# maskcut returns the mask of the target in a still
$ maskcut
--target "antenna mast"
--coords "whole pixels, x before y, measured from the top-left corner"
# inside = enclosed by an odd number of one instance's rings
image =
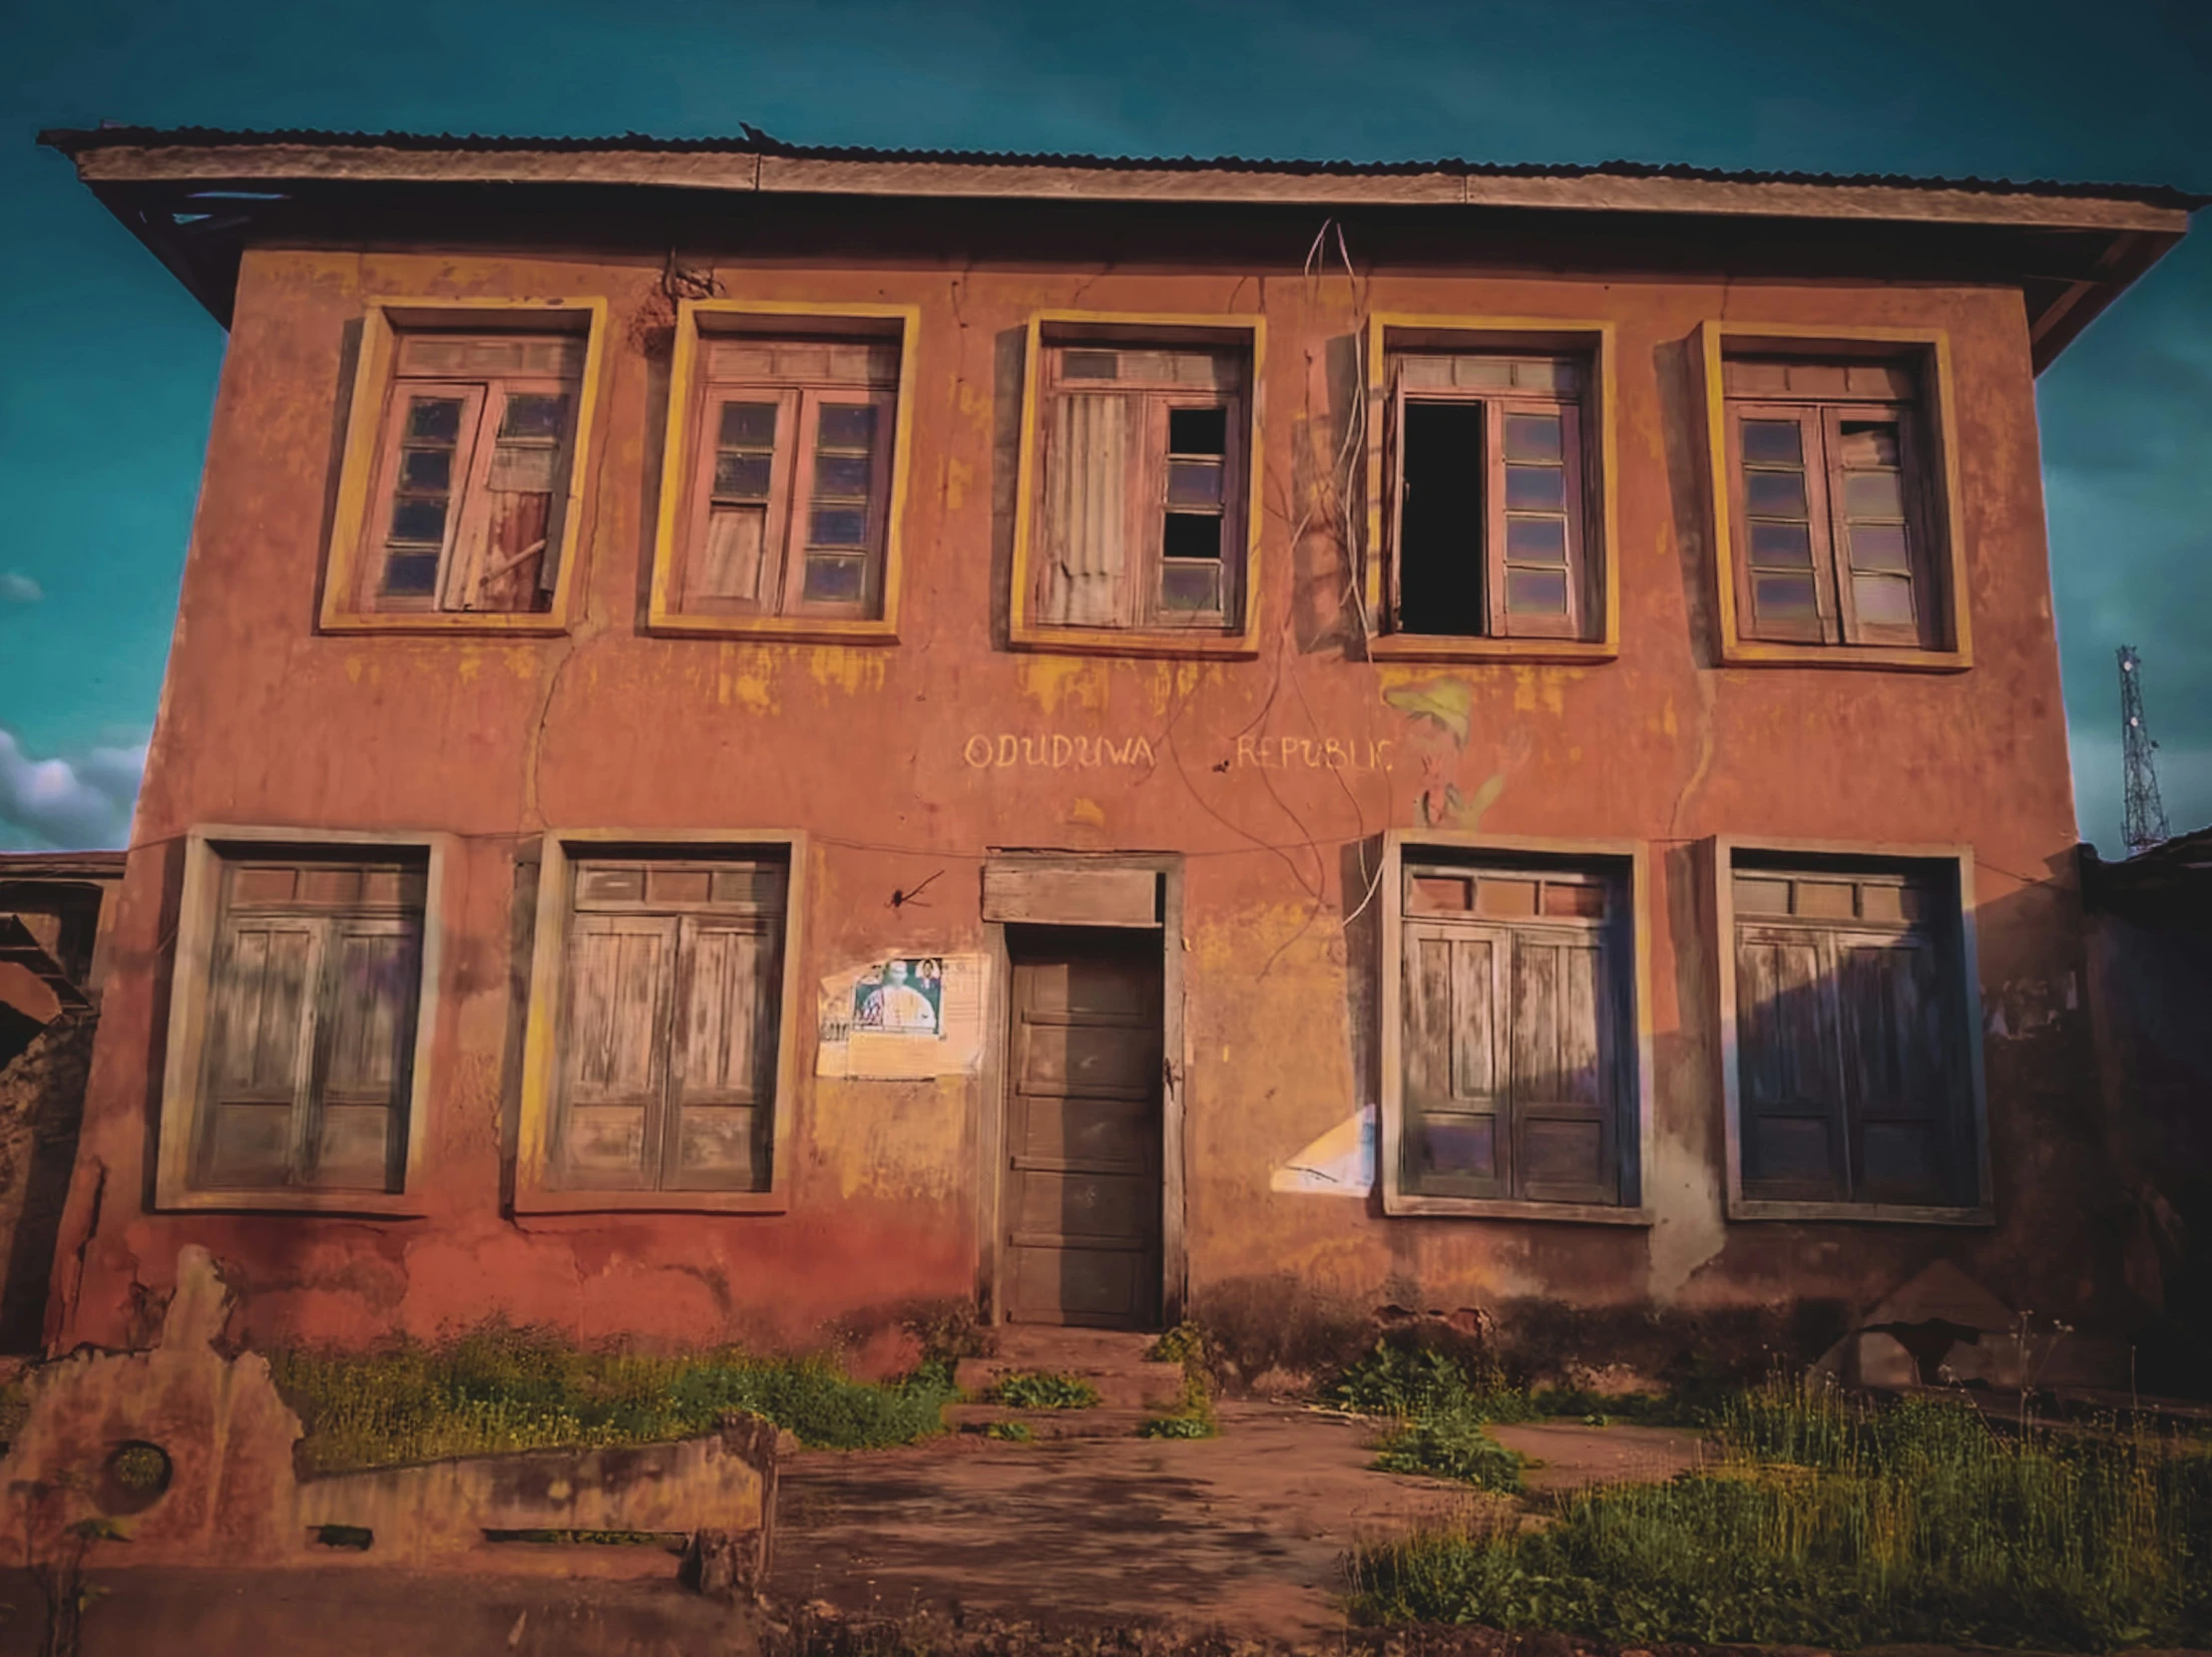
[[[2124,771],[2123,838],[2127,855],[2133,857],[2171,838],[2158,786],[2154,758],[2157,745],[2150,737],[2144,715],[2138,654],[2133,646],[2122,645],[2117,652],[2122,701]]]

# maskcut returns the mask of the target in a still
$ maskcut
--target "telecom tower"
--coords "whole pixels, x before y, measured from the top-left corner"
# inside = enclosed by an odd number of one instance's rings
[[[2154,756],[2157,745],[2151,738],[2145,720],[2141,690],[2139,658],[2134,646],[2121,646],[2117,652],[2122,700],[2124,755],[2123,841],[2130,858],[2150,849],[2171,837],[2158,787]]]

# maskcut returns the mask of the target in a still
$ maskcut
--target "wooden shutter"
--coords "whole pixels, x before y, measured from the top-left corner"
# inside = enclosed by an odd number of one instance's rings
[[[481,385],[405,380],[396,383],[387,407],[377,484],[366,524],[357,603],[364,609],[399,611],[435,609],[447,582],[453,549],[460,534],[482,416],[484,389]]]
[[[1841,1200],[1847,1188],[1835,987],[1819,935],[1787,927],[1741,926],[1737,938],[1736,1017],[1744,1187],[1749,1195],[1780,1200]]]
[[[673,917],[579,913],[571,919],[568,992],[564,1018],[563,1108],[558,1137],[564,1183],[580,1188],[651,1188],[660,1171],[670,1013],[677,952],[677,922]]]
[[[1412,923],[1405,928],[1405,1046],[1403,1176],[1408,1185],[1426,1194],[1497,1198],[1511,1189],[1512,1137],[1507,1124],[1507,1061],[1500,1016],[1505,1005],[1510,937],[1504,930]]]
[[[298,1116],[310,1090],[315,993],[328,924],[319,918],[249,914],[225,917],[221,927],[210,1000],[210,1041],[202,1103],[199,1186],[220,1189],[282,1186],[289,1182],[297,1157]]]
[[[311,1150],[302,1172],[303,1182],[325,1187],[372,1190],[396,1189],[400,1181],[419,984],[420,924],[413,919],[345,917],[328,922],[321,980],[319,1080],[303,1141]]]
[[[773,611],[781,592],[792,488],[792,466],[799,415],[799,393],[786,389],[715,389],[703,401],[687,541],[680,587],[682,609],[696,614],[736,614]]]
[[[460,530],[448,564],[441,608],[451,611],[526,612],[545,608],[553,566],[575,398],[561,380],[510,380],[494,381],[485,397]]]
[[[1131,494],[1143,407],[1140,400],[1121,393],[1061,393],[1052,400],[1048,426],[1039,618],[1054,624],[1101,626],[1127,625],[1133,621],[1129,543]]]
[[[1839,609],[1847,641],[1937,647],[1941,639],[1936,585],[1928,556],[1930,542],[1920,450],[1911,411],[1905,407],[1847,405],[1822,410]]]
[[[779,1022],[779,915],[749,919],[696,916],[681,917],[668,1121],[663,1155],[662,1184],[665,1189],[766,1189]]]
[[[1740,622],[1747,636],[1780,641],[1833,642],[1840,638],[1823,430],[1819,410],[1791,404],[1731,404],[1728,425],[1737,532],[1735,572]]]
[[[1869,1201],[1932,1204],[1950,1200],[1954,1095],[1944,1037],[1946,1022],[1938,950],[1927,936],[1840,933],[1832,937],[1840,1014],[1844,1097],[1852,1130],[1855,1195]]]
[[[1611,1203],[1619,1200],[1610,981],[1601,934],[1566,934],[1525,929],[1513,935],[1511,1033],[1515,1194],[1530,1200]]]
[[[1486,518],[1492,630],[1504,636],[1577,637],[1582,632],[1583,543],[1583,471],[1577,408],[1570,404],[1500,399],[1488,403]]]
[[[785,567],[782,601],[783,613],[858,618],[880,614],[889,506],[890,460],[895,398],[890,392],[811,390],[804,394],[801,410],[791,546]]]

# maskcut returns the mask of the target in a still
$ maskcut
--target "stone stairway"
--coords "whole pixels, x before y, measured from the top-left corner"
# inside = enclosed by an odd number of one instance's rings
[[[999,1330],[996,1356],[962,1360],[955,1381],[971,1402],[949,1407],[945,1420],[961,1432],[980,1432],[994,1422],[1021,1422],[1037,1440],[1128,1437],[1146,1420],[1173,1410],[1182,1398],[1183,1372],[1180,1364],[1153,1362],[1144,1357],[1156,1337],[1140,1333],[1032,1325],[1006,1325]],[[1089,1383],[1100,1395],[1099,1406],[1076,1410],[1020,1409],[980,1402],[1005,1377],[1027,1371],[1072,1375]]]

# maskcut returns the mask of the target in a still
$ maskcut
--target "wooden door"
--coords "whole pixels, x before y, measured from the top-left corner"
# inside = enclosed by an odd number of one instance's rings
[[[1017,954],[1014,965],[1002,1224],[1002,1300],[1011,1321],[1116,1328],[1155,1328],[1161,1311],[1162,972],[1158,938],[1148,932],[1131,938],[1050,945]]]

